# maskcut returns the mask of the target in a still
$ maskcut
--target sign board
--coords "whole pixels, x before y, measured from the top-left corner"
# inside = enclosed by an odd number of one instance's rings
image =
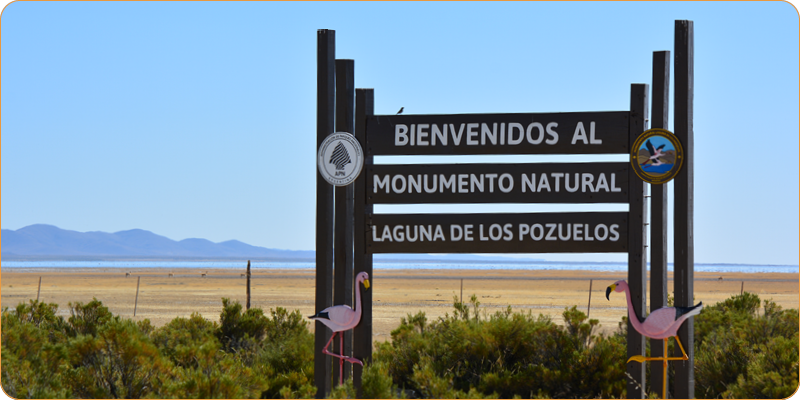
[[[387,116],[372,116],[367,119],[367,153],[371,155],[440,155],[457,154],[462,155],[487,154],[628,154],[629,144],[626,136],[619,133],[629,131],[629,112],[579,112],[575,113],[508,114],[401,115]]]
[[[675,20],[675,133],[662,130],[645,132],[648,119],[648,84],[632,84],[629,111],[553,113],[419,115],[374,115],[374,90],[359,88],[353,102],[351,79],[342,88],[334,77],[334,31],[318,30],[318,84],[317,111],[320,176],[333,185],[346,185],[354,181],[353,217],[336,223],[336,235],[355,236],[354,244],[332,244],[331,189],[320,179],[317,186],[317,239],[316,304],[318,309],[329,307],[333,292],[331,252],[353,254],[352,270],[372,273],[372,255],[376,253],[562,253],[607,252],[627,253],[629,285],[634,313],[645,315],[647,205],[644,181],[660,185],[675,177],[675,306],[691,306],[694,257],[692,235],[693,207],[692,112],[693,84],[693,22]],[[457,203],[627,203],[628,212],[593,212],[494,214],[373,214],[372,205],[383,203],[406,204]],[[374,156],[411,155],[482,155],[487,154],[624,154],[630,158],[627,163],[394,165],[373,165]],[[677,333],[688,348],[689,361],[675,364],[677,398],[694,397],[692,320],[688,320]],[[372,352],[372,293],[365,293],[361,323],[353,329],[353,357],[369,362]],[[667,56],[660,60],[666,69],[654,74],[654,109],[658,110],[653,126],[666,126],[669,77]],[[320,399],[329,395],[331,362],[318,354],[315,360],[315,381]],[[628,398],[642,398],[646,369],[639,363],[628,363]],[[629,323],[627,341],[628,357],[645,355],[644,339]],[[348,134],[337,133],[319,141],[333,129],[333,122],[354,117],[353,130],[364,148]],[[350,212],[350,198],[336,202],[337,214]],[[322,348],[327,338],[319,325],[315,335],[315,346]],[[359,391],[362,369],[353,369],[354,386]],[[667,287],[665,278],[653,277],[652,284]],[[336,294],[351,291],[336,281]],[[367,174],[357,180],[362,164],[366,164]],[[663,185],[653,187],[666,199]],[[641,179],[629,178],[631,168]],[[687,173],[678,173],[683,163]],[[674,148],[674,161],[668,154]]]
[[[628,163],[618,162],[614,163],[539,163],[517,164],[426,164],[404,165],[372,165],[367,168],[368,193],[367,200],[368,204],[385,203],[404,204],[427,203],[628,203]]]
[[[326,181],[335,186],[345,186],[353,182],[359,175],[363,167],[364,157],[362,149],[359,143],[352,134],[344,132],[335,132],[324,139],[318,150],[317,161],[318,169],[321,175]]]
[[[372,227],[367,239],[367,250],[372,253],[515,253],[628,252],[628,212],[578,212],[573,213],[479,214],[375,214],[372,218]]]

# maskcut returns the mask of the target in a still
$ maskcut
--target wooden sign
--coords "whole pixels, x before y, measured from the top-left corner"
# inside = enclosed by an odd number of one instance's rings
[[[458,154],[462,155],[481,154],[628,154],[629,144],[626,136],[619,133],[629,131],[629,111],[618,112],[553,113],[529,114],[476,114],[371,116],[367,121],[367,138],[366,151],[368,155],[437,155]]]
[[[627,253],[631,308],[638,315],[645,314],[647,273],[645,251],[648,226],[645,181],[658,184],[675,177],[675,306],[690,306],[693,292],[693,118],[693,22],[675,20],[675,134],[660,135],[664,138],[680,138],[671,147],[682,148],[686,156],[674,156],[682,161],[663,173],[670,161],[670,145],[658,142],[658,134],[636,140],[647,128],[649,87],[645,84],[631,84],[630,110],[607,112],[530,113],[374,116],[374,90],[359,88],[353,102],[352,60],[334,60],[334,31],[318,30],[317,144],[335,130],[353,132],[364,151],[365,174],[357,174],[350,191],[337,194],[335,224],[332,187],[319,175],[317,181],[317,235],[316,308],[328,308],[333,298],[340,305],[350,293],[348,271],[372,273],[374,253]],[[628,203],[627,212],[598,212],[495,214],[373,214],[373,204],[479,203]],[[374,156],[411,155],[508,155],[513,154],[626,154],[627,163],[374,165]],[[675,395],[680,398],[694,397],[693,352],[693,326],[690,318],[678,332],[689,359],[675,363]],[[372,352],[372,293],[364,293],[361,323],[354,328],[352,357],[370,362]],[[669,79],[668,52],[658,63],[668,68],[654,75],[654,128],[666,128]],[[332,177],[345,176],[355,154],[343,146],[320,157],[322,166],[333,169]],[[643,398],[646,374],[642,363],[627,363],[627,398]],[[330,394],[331,362],[318,352],[314,367],[318,399]],[[627,358],[645,355],[645,341],[628,323]],[[664,185],[654,185],[652,204],[665,216],[666,196]],[[327,337],[324,325],[316,324],[315,348],[325,348]],[[362,397],[360,366],[354,366],[353,377],[358,397]],[[666,239],[654,245],[665,264]],[[652,280],[666,290],[666,282],[654,271]],[[341,280],[337,275],[334,291],[333,271],[345,271]],[[334,251],[342,262],[332,265]],[[350,340],[345,336],[344,354]]]
[[[580,212],[573,213],[482,214],[374,214],[367,240],[368,251],[372,253],[517,253],[628,252],[628,212]]]
[[[369,204],[382,203],[407,204],[422,203],[628,203],[628,174],[629,164],[622,163],[540,163],[518,164],[461,164],[373,165],[367,169],[368,194],[367,199]]]

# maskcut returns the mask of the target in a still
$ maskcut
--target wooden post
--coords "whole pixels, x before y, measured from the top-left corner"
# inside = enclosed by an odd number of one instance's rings
[[[367,172],[373,166],[373,158],[370,149],[366,147],[366,118],[374,114],[374,89],[356,89],[355,122],[355,136],[365,150],[364,169],[354,183],[354,275],[363,271],[368,273],[371,285],[370,290],[362,292],[362,314],[360,323],[353,329],[353,356],[366,364],[372,363],[372,295],[378,286],[377,281],[373,275],[373,257],[367,248],[367,239],[371,232],[372,205],[367,204],[368,189]],[[353,365],[353,378],[358,397],[362,397],[361,385],[362,367],[358,365]]]
[[[137,286],[135,300],[135,304],[133,316],[135,317],[138,304],[138,298],[140,282],[141,277],[139,276],[137,280]]]
[[[353,307],[353,301],[353,206],[354,184],[341,187],[335,187],[334,192],[334,277],[333,304],[338,305],[344,304]],[[343,59],[335,60],[336,84],[336,111],[335,126],[337,132],[343,132],[354,133],[354,109],[355,103],[354,60]],[[334,341],[334,353],[352,356],[352,331],[347,329],[344,333],[343,341]],[[351,370],[351,363],[344,363],[342,374],[344,379],[349,379]],[[343,343],[343,349],[341,354],[339,342]]]
[[[316,197],[316,274],[315,305],[317,312],[332,305],[333,277],[333,187],[321,175],[317,174]],[[335,31],[322,29],[317,31],[318,35],[317,62],[317,149],[321,145],[325,138],[334,131],[335,55]],[[316,397],[325,398],[331,392],[331,363],[329,357],[321,352],[333,333],[321,322],[315,320],[315,339],[314,354]]]
[[[668,189],[666,184],[652,184],[651,189],[651,220],[650,231],[651,235],[650,258],[650,312],[666,306],[668,293],[667,282],[667,221]],[[652,103],[652,128],[668,129],[669,102],[670,60],[670,51],[653,52]],[[651,370],[651,386],[652,392],[660,394],[665,392],[663,387],[668,384],[662,379],[657,378],[663,376],[664,368],[663,363],[654,362],[650,364]],[[666,355],[663,339],[650,339],[651,356]]]
[[[681,143],[684,151],[684,159],[682,169],[674,179],[674,219],[675,236],[674,249],[674,306],[688,307],[693,305],[694,262],[693,219],[694,174],[693,121],[693,64],[694,48],[693,21],[675,20],[674,62],[675,74],[675,98],[674,133]],[[678,336],[688,356],[688,360],[674,362],[675,374],[675,398],[694,398],[695,381],[694,376],[694,318],[689,318],[682,325],[678,332]],[[676,355],[681,351],[676,347]]]
[[[460,296],[459,300],[462,304],[463,306],[463,278],[461,279],[460,290]]]
[[[251,266],[250,261],[249,259],[247,263],[246,276],[246,309],[248,310],[250,309],[251,301]]]
[[[743,293],[743,291],[744,281],[741,282],[740,295],[744,294]]]
[[[590,279],[589,297],[588,301],[587,310],[587,319],[589,319],[591,302],[592,291],[592,287],[593,281],[594,280]]]
[[[37,296],[36,301],[38,302],[40,297],[40,293],[41,287],[42,278],[40,275],[39,280],[37,292]]]
[[[628,283],[630,290],[633,308],[637,315],[643,316],[646,308],[646,300],[645,291],[647,278],[645,256],[646,232],[645,220],[647,213],[647,205],[644,201],[645,184],[635,173],[631,167],[629,171],[629,185],[628,258]],[[631,84],[631,94],[629,135],[629,148],[631,148],[637,137],[647,129],[646,121],[648,117],[648,95],[649,89],[647,84]],[[627,364],[627,372],[630,376],[627,383],[627,398],[643,398],[645,383],[645,363],[632,362]],[[645,355],[645,343],[644,336],[637,332],[628,320],[627,333],[627,358],[636,355]]]

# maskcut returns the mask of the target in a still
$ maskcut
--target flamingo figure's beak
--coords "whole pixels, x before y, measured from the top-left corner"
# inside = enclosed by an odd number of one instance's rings
[[[365,287],[366,290],[369,290],[370,286],[369,280],[367,279],[365,279],[363,283]]]
[[[610,302],[609,294],[616,289],[616,284],[613,284],[609,286],[606,291],[606,297]]]

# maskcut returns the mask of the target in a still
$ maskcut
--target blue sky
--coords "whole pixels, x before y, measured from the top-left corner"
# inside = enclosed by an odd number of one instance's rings
[[[376,114],[393,114],[402,106],[408,114],[602,111],[628,109],[631,83],[651,83],[652,51],[673,50],[674,19],[691,19],[695,25],[695,258],[697,262],[798,264],[798,13],[791,4],[780,2],[576,2],[446,3],[101,2],[15,2],[4,8],[1,22],[0,196],[3,229],[16,229],[40,222],[71,230],[112,232],[140,227],[176,240],[199,236],[216,242],[235,239],[266,248],[314,249],[315,163],[316,30],[336,29],[336,57],[355,59],[356,87],[375,88]],[[624,260],[620,255],[542,255],[547,259]],[[573,210],[549,206],[490,206],[499,211]],[[485,211],[486,207],[452,207],[448,210]],[[419,208],[385,207],[378,211],[396,212]]]

